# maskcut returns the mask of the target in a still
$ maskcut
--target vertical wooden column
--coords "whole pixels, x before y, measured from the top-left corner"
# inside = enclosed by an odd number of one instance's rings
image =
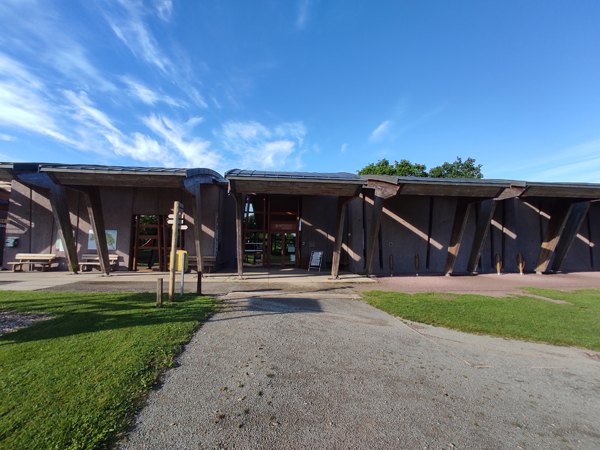
[[[372,273],[375,250],[375,246],[379,230],[380,225],[384,199],[377,188],[374,192],[374,201],[371,228],[369,232],[367,244],[367,265],[366,269],[367,275],[371,275]]]
[[[85,198],[89,217],[91,222],[96,244],[101,270],[104,274],[109,275],[111,268],[109,258],[108,247],[106,237],[106,231],[104,221],[99,188],[96,186],[85,187],[83,191]]]
[[[490,226],[496,208],[497,202],[493,199],[486,200],[481,203],[481,210],[480,210],[472,245],[471,252],[467,268],[468,272],[472,273],[476,271],[477,267]]]
[[[344,224],[348,202],[355,197],[342,197],[342,196],[338,198],[337,212],[336,219],[336,231],[334,243],[334,249],[332,263],[332,276],[335,280],[339,278],[339,270]]]
[[[578,203],[573,205],[556,248],[555,255],[551,270],[556,272],[561,270],[563,264],[574,241],[585,218],[590,207],[590,201]]]
[[[237,259],[237,263],[238,275],[241,279],[243,275],[243,232],[243,222],[244,206],[243,197],[242,193],[235,193],[234,196],[236,203],[236,237]]]
[[[444,272],[447,276],[452,273],[456,261],[465,227],[467,221],[470,208],[471,198],[458,198],[450,239]]]
[[[203,262],[202,233],[202,215],[201,184],[199,183],[194,185],[193,192],[195,199],[193,206],[194,229],[195,239],[195,245],[197,264],[198,277],[202,277],[203,270],[204,266]]]
[[[74,273],[79,272],[79,266],[75,242],[73,234],[65,188],[61,185],[50,183],[50,201],[55,220],[58,226],[60,237],[66,254],[69,270]]]
[[[541,245],[541,249],[538,258],[535,269],[536,273],[541,274],[547,270],[550,260],[555,250],[562,232],[565,227],[567,220],[573,206],[572,202],[561,199],[556,201],[555,207],[547,227],[544,239]]]

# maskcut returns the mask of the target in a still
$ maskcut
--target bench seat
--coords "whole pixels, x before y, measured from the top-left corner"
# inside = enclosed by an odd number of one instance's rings
[[[81,271],[85,271],[87,269],[96,268],[101,270],[101,266],[98,254],[83,254],[82,257],[82,261],[80,264]],[[111,271],[114,270],[118,262],[118,255],[114,254],[109,254],[109,260]]]
[[[204,256],[203,259],[203,263],[205,268],[208,268],[208,272],[211,273],[211,269],[215,267],[216,261],[216,257],[212,256]],[[195,267],[197,270],[197,257],[195,256],[191,256],[188,260],[188,267]]]

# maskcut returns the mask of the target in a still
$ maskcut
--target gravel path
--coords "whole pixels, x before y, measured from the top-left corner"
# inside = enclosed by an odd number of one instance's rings
[[[600,353],[472,335],[434,327],[403,322],[365,304],[351,288],[316,287],[298,293],[238,284],[224,299],[224,308],[201,327],[179,359],[179,366],[168,373],[161,388],[152,393],[123,449],[262,448],[266,449],[513,448],[600,448]]]

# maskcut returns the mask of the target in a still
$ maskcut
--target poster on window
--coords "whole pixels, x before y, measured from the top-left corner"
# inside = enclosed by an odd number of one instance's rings
[[[108,250],[116,250],[117,238],[117,230],[106,230],[106,237]],[[88,250],[97,250],[95,238],[93,230],[90,230],[88,240]]]

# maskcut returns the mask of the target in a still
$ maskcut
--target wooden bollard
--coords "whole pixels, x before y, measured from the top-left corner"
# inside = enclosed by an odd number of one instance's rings
[[[520,275],[523,275],[524,268],[525,262],[522,254],[520,252],[517,256],[517,260],[518,266],[520,273]]]
[[[157,281],[157,296],[156,300],[157,302],[157,306],[159,309],[162,305],[163,291],[163,278],[158,278]]]
[[[501,258],[499,254],[496,254],[495,257],[497,274],[499,275],[501,274],[501,270],[502,264]]]
[[[417,252],[415,255],[415,268],[416,276],[419,276],[419,256]]]
[[[391,278],[393,275],[393,269],[394,265],[393,256],[391,253],[389,256],[390,275]]]
[[[200,295],[202,294],[202,275],[203,277],[202,271],[198,271],[198,275],[196,291],[197,294]]]

